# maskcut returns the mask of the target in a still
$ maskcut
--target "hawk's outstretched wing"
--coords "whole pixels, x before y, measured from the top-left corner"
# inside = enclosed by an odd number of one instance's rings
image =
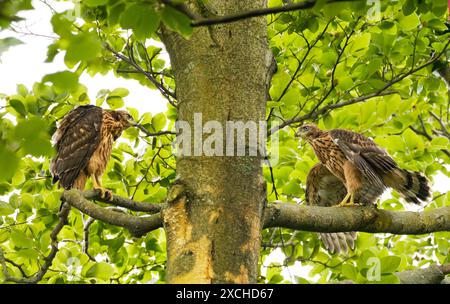
[[[53,176],[53,183],[59,180],[61,188],[68,189],[72,188],[76,179],[88,164],[89,160],[99,144],[101,137],[102,113],[102,109],[91,105],[81,106],[69,112],[62,121],[60,126],[55,135],[57,155],[52,161],[50,170]]]
[[[345,196],[347,192],[345,185],[323,165],[319,163],[314,166],[310,171],[307,177],[306,188],[306,201],[308,205],[312,205],[329,207],[338,204]],[[354,249],[355,244],[355,240],[357,236],[356,232],[342,232],[338,233],[319,233],[319,236],[327,250],[332,253],[348,252],[348,248]]]
[[[370,139],[358,133],[346,130],[338,129],[328,131],[333,141],[340,149],[348,160],[360,170],[366,183],[372,188],[372,193],[382,193],[386,187],[391,187],[401,194],[407,201],[420,204],[420,200],[425,201],[431,194],[427,179],[419,172],[410,171],[399,168],[396,162],[388,155],[386,151],[378,146]],[[366,186],[362,188],[369,191],[369,187]]]
[[[395,162],[384,150],[380,148],[370,139],[358,133],[346,130],[338,129],[329,131],[329,133],[334,142],[341,150],[349,161],[358,168],[365,178],[374,185],[383,188],[385,187],[382,179],[380,176],[380,172],[390,171],[397,166]]]

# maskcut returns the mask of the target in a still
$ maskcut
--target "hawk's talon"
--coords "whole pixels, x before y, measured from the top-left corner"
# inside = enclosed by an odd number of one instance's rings
[[[339,204],[334,206],[339,207],[350,207],[359,206],[359,204],[352,202],[342,202]]]
[[[113,195],[111,191],[107,189],[101,188],[95,188],[96,191],[97,189],[100,193],[99,195],[101,199],[108,201],[111,201],[113,197]]]
[[[344,198],[339,204],[333,206],[336,207],[350,207],[357,206],[359,205],[354,202],[354,194],[350,193],[347,193],[347,194]]]
[[[110,201],[112,201],[113,197],[112,191],[105,189],[105,200]]]

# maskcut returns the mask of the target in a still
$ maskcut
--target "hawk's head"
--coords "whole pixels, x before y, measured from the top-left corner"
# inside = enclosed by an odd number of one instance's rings
[[[126,129],[130,127],[131,126],[135,126],[136,124],[135,120],[133,118],[127,111],[121,110],[117,110],[112,112],[114,113],[113,115],[115,120],[121,123],[123,129]]]
[[[296,137],[300,137],[306,140],[310,140],[314,139],[318,137],[323,133],[316,125],[309,123],[301,125],[295,134]]]

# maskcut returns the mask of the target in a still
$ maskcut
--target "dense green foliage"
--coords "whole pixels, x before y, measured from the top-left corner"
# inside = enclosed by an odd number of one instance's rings
[[[450,52],[446,50],[450,37],[446,23],[448,12],[446,0],[382,1],[379,14],[365,2],[324,4],[320,0],[314,9],[267,16],[269,39],[278,67],[273,79],[267,106],[267,118],[271,127],[294,118],[297,123],[310,118],[325,128],[348,128],[372,137],[391,154],[403,168],[424,172],[431,180],[439,172],[449,176],[449,156],[442,150],[449,149],[449,140],[441,129],[449,124],[449,104],[448,85],[437,71],[450,65]],[[144,86],[160,90],[171,103],[176,102],[174,78],[170,67],[160,56],[161,49],[155,45],[160,26],[166,26],[188,38],[192,31],[189,18],[175,9],[156,1],[84,0],[78,10],[82,17],[74,20],[75,10],[54,14],[50,22],[58,38],[48,48],[47,62],[63,51],[67,70],[46,75],[30,89],[18,83],[16,95],[2,96],[5,106],[0,108],[0,193],[4,198],[0,203],[0,246],[8,259],[21,266],[27,276],[36,273],[50,249],[50,234],[58,219],[60,189],[51,183],[49,166],[53,151],[50,140],[58,121],[75,106],[89,103],[114,109],[124,107],[150,132],[174,129],[177,111],[169,102],[167,112],[154,115],[127,106],[128,89],[103,90],[97,93],[96,100],[90,100],[86,88],[78,79],[84,73],[94,74],[113,71],[117,77],[136,79]],[[339,280],[348,279],[366,283],[370,257],[381,258],[381,283],[399,282],[393,272],[424,265],[450,263],[450,233],[442,232],[419,236],[374,235],[360,232],[355,251],[346,256],[331,255],[325,251],[314,233],[281,229],[263,231],[262,264],[278,246],[286,256],[283,265],[271,264],[259,281],[273,283]],[[161,228],[141,238],[133,238],[126,230],[96,221],[90,227],[89,253],[96,261],[83,252],[84,240],[83,227],[89,217],[74,209],[59,236],[60,250],[42,282],[55,283],[80,282],[164,282],[165,264],[165,235]],[[144,202],[162,203],[175,176],[175,159],[171,149],[172,135],[149,137],[130,128],[116,146],[102,182],[116,194]],[[307,172],[317,161],[310,147],[303,143],[299,145],[293,134],[294,123],[277,132],[280,145],[269,149],[275,154],[277,148],[280,159],[273,167],[273,178],[268,167],[264,169],[268,187],[268,200],[303,201]],[[282,269],[297,262],[313,266],[310,278],[283,277]],[[20,9],[32,9],[28,0],[23,5],[0,15],[0,28],[6,28]],[[380,208],[398,210],[404,207],[395,192],[392,197],[379,203]],[[450,195],[444,194],[433,200],[425,209],[450,205]],[[9,272],[18,277],[23,276],[19,268],[9,263]],[[271,0],[269,6],[281,6],[282,0]],[[0,40],[0,54],[8,41]]]

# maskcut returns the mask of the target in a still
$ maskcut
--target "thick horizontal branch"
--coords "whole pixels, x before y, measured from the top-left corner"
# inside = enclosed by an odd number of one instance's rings
[[[450,231],[450,207],[444,207],[422,212],[400,211],[391,211],[379,209],[371,206],[364,207],[360,206],[356,207],[329,207],[307,206],[285,203],[272,203],[266,208],[264,216],[264,228],[280,227],[306,231],[323,232],[336,232],[359,231],[373,233],[414,234],[423,234],[440,231]]]
[[[395,274],[400,280],[402,284],[441,284],[445,277],[445,275],[450,273],[450,264],[446,264],[442,265],[432,265],[428,268],[420,269],[409,270],[397,273]]]
[[[160,212],[162,208],[162,204],[154,204],[142,202],[137,202],[120,196],[114,195],[113,196],[112,200],[106,200],[100,197],[100,190],[87,190],[82,193],[84,197],[89,200],[95,200],[103,202],[109,204],[125,208],[134,211],[152,213],[156,213]]]
[[[450,274],[450,264],[445,264],[443,265],[432,265],[426,268],[421,268],[399,272],[394,274],[399,278],[401,284],[445,284],[445,275]],[[343,280],[345,281],[330,282],[336,284],[355,284],[355,282],[351,280]]]
[[[135,236],[140,237],[146,233],[156,229],[162,227],[162,219],[159,213],[149,216],[141,217],[123,213],[101,207],[88,200],[84,197],[83,193],[78,190],[72,189],[63,192],[61,199],[68,204],[93,218],[115,226],[123,227],[127,229]]]

